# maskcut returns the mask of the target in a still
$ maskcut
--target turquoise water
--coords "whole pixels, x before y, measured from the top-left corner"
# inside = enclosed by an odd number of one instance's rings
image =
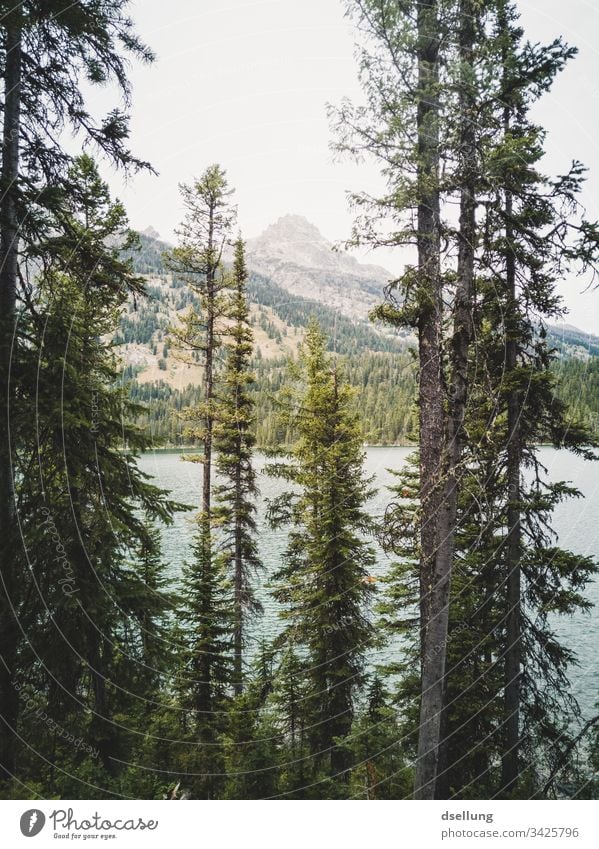
[[[593,555],[599,560],[599,465],[574,457],[564,452],[544,447],[539,452],[540,459],[547,468],[551,480],[568,480],[583,493],[584,498],[569,501],[559,506],[555,512],[553,525],[561,546],[582,555]],[[599,583],[595,582],[588,587],[587,596],[597,607],[591,613],[559,618],[555,621],[555,630],[578,656],[579,665],[571,670],[572,693],[579,701],[585,718],[595,715],[594,704],[599,698]],[[285,530],[272,531],[265,521],[266,502],[281,491],[283,484],[264,475],[265,458],[258,456],[256,460],[261,496],[258,515],[260,552],[265,568],[265,578],[260,582],[259,594],[264,606],[264,614],[254,626],[251,639],[256,645],[263,636],[270,639],[278,630],[277,604],[271,598],[265,585],[269,575],[278,567],[286,542]],[[141,457],[140,467],[153,477],[158,485],[171,490],[174,499],[197,506],[200,500],[201,470],[199,465],[182,461],[180,453],[159,451]],[[408,448],[374,448],[367,448],[365,470],[368,475],[374,476],[378,494],[369,502],[372,515],[381,516],[390,497],[386,488],[394,481],[389,469],[400,469],[412,451]],[[194,530],[192,513],[178,514],[173,525],[163,530],[163,552],[170,569],[177,575],[188,552]],[[373,575],[384,574],[391,561],[377,546],[377,563]],[[372,653],[371,660],[373,664],[390,657],[398,645]]]

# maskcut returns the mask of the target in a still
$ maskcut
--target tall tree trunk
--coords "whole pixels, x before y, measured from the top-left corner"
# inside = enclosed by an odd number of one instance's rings
[[[211,488],[213,429],[214,419],[212,407],[214,387],[215,305],[216,265],[213,261],[214,251],[214,237],[213,233],[214,207],[211,206],[208,236],[208,246],[207,250],[208,262],[206,273],[207,293],[206,304],[207,314],[204,374],[204,401],[205,405],[203,445],[202,510],[201,520],[202,532],[203,568],[207,570],[212,568]],[[207,721],[208,715],[212,708],[212,658],[206,651],[200,659],[197,698],[197,705],[200,717]],[[212,599],[205,593],[203,614],[206,622],[212,614]]]
[[[474,0],[464,0],[460,3],[459,52],[461,65],[459,135],[460,159],[460,208],[457,282],[453,307],[453,331],[450,354],[451,375],[446,442],[445,498],[440,514],[439,543],[431,614],[434,621],[432,629],[436,634],[435,645],[447,646],[451,575],[454,553],[464,436],[463,430],[468,394],[468,381],[469,350],[472,337],[472,314],[474,290],[474,269],[476,234],[476,182],[477,172],[476,149],[476,99],[470,72],[473,62],[476,12]],[[447,767],[443,744],[440,740],[442,770],[437,777],[435,798],[445,798],[447,794]],[[445,668],[437,670],[440,677],[440,698],[444,698]],[[445,652],[440,653],[441,657],[445,667]],[[442,729],[448,724],[442,721]]]
[[[520,564],[521,546],[520,483],[521,455],[520,422],[520,397],[517,387],[513,385],[518,356],[518,310],[516,286],[516,263],[513,248],[514,235],[512,222],[513,210],[513,196],[508,188],[505,193],[506,243],[506,374],[510,384],[507,401],[507,480],[508,484],[507,533],[505,558],[507,615],[506,620],[506,647],[504,671],[505,680],[504,695],[505,745],[502,761],[502,792],[509,795],[517,783],[519,768],[520,716],[520,681],[522,653],[521,642],[521,569]],[[511,124],[511,106],[506,98],[503,118],[505,135],[509,135]],[[505,98],[509,96],[508,60],[506,42],[504,58],[504,80]],[[505,7],[501,7],[499,19],[501,32],[507,37],[508,24]]]
[[[241,452],[241,445],[238,443],[238,463],[236,471],[235,490],[236,494],[235,502],[234,585],[234,690],[236,695],[241,695],[243,691],[243,672],[242,663],[243,641],[243,564],[242,537],[243,531],[241,521],[241,473],[239,456]]]
[[[422,672],[418,749],[414,793],[415,799],[433,798],[437,767],[445,646],[437,644],[439,620],[433,620],[432,611],[438,593],[435,589],[435,565],[438,542],[437,527],[441,505],[442,449],[444,433],[444,409],[441,342],[442,322],[442,300],[440,266],[440,198],[438,185],[439,173],[439,114],[438,95],[439,25],[437,0],[424,0],[418,4],[418,104],[417,108],[419,205],[418,210],[418,261],[421,295],[419,329],[420,500],[422,513],[420,535],[421,550],[420,567],[421,664]]]
[[[507,463],[508,496],[507,523],[508,529],[505,564],[507,579],[506,595],[507,603],[504,705],[505,717],[505,748],[502,760],[502,791],[508,795],[516,784],[519,772],[520,714],[521,638],[521,570],[520,563],[521,541],[521,519],[519,503],[520,493],[521,444],[519,430],[520,404],[518,390],[510,389],[508,397],[508,430]],[[517,362],[517,341],[509,337],[506,346],[506,365],[508,378],[513,375]],[[512,308],[515,312],[515,275],[508,269],[507,278]],[[509,226],[505,233],[510,243]],[[508,259],[508,266],[515,264]],[[506,211],[511,204],[508,200]]]
[[[16,620],[18,577],[16,573],[15,507],[10,420],[10,379],[11,351],[16,315],[16,292],[18,268],[19,230],[17,199],[20,160],[19,155],[22,57],[20,5],[14,11],[8,13],[4,20],[6,59],[4,74],[4,113],[2,147],[2,176],[0,212],[0,535],[2,580],[0,590],[0,779],[9,779],[16,771],[16,727],[18,718],[19,702],[15,682],[18,641],[18,624]]]
[[[206,338],[206,349],[204,373],[204,384],[206,411],[204,422],[204,453],[202,491],[202,511],[209,523],[211,511],[211,481],[212,459],[213,427],[213,419],[212,406],[214,377],[213,372],[214,348],[214,312],[212,302],[214,296],[213,292],[214,284],[209,282],[209,293],[208,316]]]

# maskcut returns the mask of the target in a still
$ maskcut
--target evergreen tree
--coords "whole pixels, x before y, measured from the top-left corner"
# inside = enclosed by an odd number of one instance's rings
[[[505,559],[506,605],[505,623],[507,644],[504,654],[505,703],[505,733],[502,774],[503,793],[513,793],[521,776],[520,754],[527,711],[525,701],[527,648],[531,635],[526,633],[526,605],[532,599],[525,572],[530,580],[530,536],[537,550],[549,545],[543,515],[570,490],[549,484],[545,496],[538,497],[545,486],[537,469],[535,442],[543,429],[552,441],[576,451],[584,451],[590,437],[570,417],[555,396],[554,382],[550,372],[552,356],[544,323],[563,314],[555,291],[556,283],[566,274],[595,267],[598,255],[597,227],[583,219],[577,199],[584,168],[575,161],[567,173],[553,181],[540,173],[539,164],[543,154],[544,131],[530,120],[530,106],[552,87],[553,80],[576,51],[559,40],[545,48],[522,43],[522,34],[514,4],[501,0],[494,9],[495,37],[490,46],[504,68],[499,84],[495,148],[489,157],[490,194],[484,228],[483,265],[491,277],[492,293],[485,289],[483,310],[491,308],[490,322],[498,321],[501,365],[495,360],[496,373],[488,381],[499,385],[496,414],[505,411],[506,424],[504,460],[508,494],[505,517],[506,537],[500,556]],[[577,564],[561,553],[562,584],[580,588],[592,570],[591,562]],[[529,490],[523,479],[524,468],[536,468],[534,485]],[[487,333],[480,362],[495,348]]]
[[[476,272],[493,277],[494,293],[486,292],[500,304],[507,367],[513,379],[509,403],[511,500],[508,538],[511,646],[505,657],[507,726],[510,730],[504,765],[511,783],[516,775],[520,633],[518,552],[520,547],[518,479],[524,460],[518,432],[521,362],[537,329],[532,315],[556,316],[553,289],[557,277],[573,264],[592,265],[597,236],[595,225],[562,215],[563,204],[573,211],[582,172],[578,163],[558,181],[548,181],[533,168],[542,154],[542,133],[526,118],[530,103],[545,91],[572,51],[557,41],[546,49],[529,46],[514,50],[513,8],[505,3],[474,4],[466,0],[397,5],[383,0],[357,0],[348,4],[367,37],[361,53],[361,72],[368,105],[357,109],[346,103],[339,112],[339,149],[380,158],[390,191],[376,200],[361,194],[353,200],[365,212],[354,229],[354,242],[417,246],[417,261],[393,284],[376,316],[398,326],[412,324],[419,332],[420,542],[421,709],[415,791],[417,797],[443,796],[447,756],[444,750],[446,651],[450,612],[450,577],[459,558],[456,548],[461,491],[466,485],[466,422],[471,384],[477,285]],[[449,211],[454,202],[460,203],[458,226]],[[514,285],[520,274],[528,281],[519,292]],[[522,309],[529,311],[523,336]],[[382,228],[385,217],[391,221],[391,233]],[[544,355],[539,355],[538,368],[545,371]],[[477,219],[476,205],[488,214]],[[495,70],[503,64],[503,79]]]
[[[367,581],[368,567],[374,563],[373,549],[363,540],[371,525],[364,506],[372,492],[362,473],[363,451],[357,417],[350,410],[351,391],[340,376],[336,363],[326,355],[324,337],[314,321],[308,329],[297,376],[298,387],[280,400],[287,406],[281,417],[292,424],[297,437],[285,462],[274,465],[270,471],[296,486],[298,492],[289,492],[270,503],[269,514],[274,527],[291,526],[284,565],[275,575],[274,597],[283,605],[284,643],[300,646],[307,656],[309,690],[306,700],[308,734],[313,757],[328,775],[338,776],[340,789],[347,780],[348,758],[342,742],[351,732],[355,695],[362,685],[365,654],[373,635],[366,608],[371,588]]]
[[[223,319],[228,316],[231,283],[222,266],[223,250],[229,241],[231,229],[235,222],[236,211],[229,201],[233,190],[229,188],[224,170],[218,165],[212,165],[191,185],[181,185],[181,192],[185,209],[185,218],[178,232],[179,245],[167,255],[167,267],[187,284],[196,297],[196,303],[191,305],[180,326],[172,329],[173,341],[181,353],[199,353],[203,359],[203,398],[199,408],[185,412],[190,423],[189,435],[200,440],[203,448],[202,507],[206,522],[210,526],[212,486],[212,450],[214,425],[215,357],[226,329]],[[205,557],[211,557],[207,549]]]
[[[465,0],[430,0],[398,4],[385,0],[349,0],[347,7],[365,37],[360,47],[360,74],[367,101],[366,107],[354,107],[346,101],[337,113],[338,149],[359,156],[366,153],[380,160],[389,191],[377,199],[361,193],[352,197],[362,215],[354,227],[353,242],[415,247],[416,259],[388,289],[386,301],[373,315],[398,327],[413,327],[418,335],[418,381],[420,496],[422,507],[420,527],[421,710],[415,784],[416,798],[434,798],[441,754],[441,730],[450,585],[454,559],[454,538],[463,439],[463,425],[468,393],[468,355],[472,330],[470,317],[474,290],[475,212],[477,200],[477,134],[481,116],[476,113],[477,79],[475,41],[484,14],[483,5]],[[457,202],[460,210],[458,231],[447,220],[447,204]],[[446,324],[452,324],[451,340],[447,339]],[[391,233],[384,226],[385,218],[391,220]]]
[[[0,530],[3,589],[0,604],[0,640],[3,661],[0,665],[0,702],[4,705],[0,752],[0,768],[3,779],[14,774],[19,700],[15,687],[20,630],[12,612],[21,605],[20,589],[23,585],[23,562],[16,533],[14,480],[20,473],[14,451],[20,440],[8,413],[16,410],[21,397],[10,390],[11,360],[22,341],[15,327],[19,304],[30,302],[30,291],[23,265],[31,247],[39,242],[62,199],[72,158],[57,139],[65,125],[74,131],[83,143],[92,142],[115,164],[128,170],[146,166],[127,150],[127,117],[123,109],[115,109],[98,122],[87,109],[83,83],[102,84],[115,81],[126,105],[130,95],[127,73],[127,54],[148,61],[153,56],[136,35],[126,12],[127,0],[111,0],[105,3],[32,0],[3,8],[0,47],[3,89],[2,114],[2,189],[0,207],[0,418]]]
[[[182,603],[179,615],[181,625],[179,651],[179,670],[176,685],[179,709],[182,713],[182,740],[195,744],[186,757],[185,765],[193,798],[217,798],[223,785],[224,765],[222,746],[219,737],[226,727],[225,715],[229,705],[233,678],[232,649],[232,615],[233,599],[225,558],[217,557],[206,560],[206,535],[211,533],[201,512],[198,518],[198,529],[192,551],[193,559],[185,565],[182,586]]]
[[[221,762],[222,752],[217,752],[216,736],[222,725],[220,714],[226,687],[231,680],[230,663],[230,641],[231,631],[229,590],[224,559],[215,552],[212,501],[212,460],[216,405],[216,353],[227,330],[225,320],[229,314],[231,282],[222,265],[222,255],[236,217],[225,173],[218,165],[212,165],[191,185],[181,185],[186,214],[179,232],[179,245],[167,255],[167,265],[174,274],[188,285],[195,297],[180,326],[172,330],[173,342],[180,355],[200,354],[203,359],[202,401],[197,407],[186,410],[185,415],[190,424],[187,433],[202,444],[202,457],[191,455],[185,459],[202,462],[202,497],[192,561],[186,568],[182,617],[187,626],[181,658],[183,673],[189,680],[184,686],[199,736],[203,778],[194,788],[198,795],[214,797],[216,785],[209,773],[217,772],[214,765]]]
[[[309,696],[308,661],[300,656],[293,642],[288,640],[279,656],[276,670],[273,681],[273,689],[270,703],[273,714],[273,720],[281,740],[280,793],[291,798],[302,798],[311,791],[306,790],[313,782],[314,771],[312,765],[308,735],[309,721]]]
[[[252,464],[252,451],[255,443],[254,428],[254,402],[251,391],[254,378],[250,370],[250,361],[253,350],[253,333],[249,323],[249,309],[246,292],[247,272],[245,262],[243,241],[239,238],[236,243],[233,271],[234,288],[229,316],[233,323],[229,331],[228,353],[218,398],[214,436],[217,453],[217,471],[224,481],[216,489],[215,494],[219,504],[215,512],[220,528],[220,545],[230,563],[234,590],[234,677],[236,694],[241,695],[243,688],[243,652],[247,619],[261,610],[252,586],[252,573],[261,568],[256,539],[256,500],[258,496],[255,473]]]
[[[279,736],[275,718],[266,707],[266,700],[271,688],[270,674],[262,664],[263,658],[259,658],[252,670],[254,674],[247,683],[243,693],[235,697],[228,714],[228,727],[224,737],[225,767],[228,778],[225,793],[226,798],[243,799],[261,799],[276,796],[279,787],[280,755]],[[266,670],[268,683],[265,689],[264,675]]]
[[[381,678],[377,673],[373,678],[368,689],[365,708],[361,710],[354,725],[349,743],[352,759],[355,765],[352,771],[350,790],[352,798],[371,799],[401,799],[410,796],[412,773],[404,764],[401,740],[401,734],[395,711],[390,702],[390,698]]]
[[[22,653],[18,686],[36,690],[35,704],[95,742],[104,775],[97,773],[98,782],[116,774],[130,740],[115,715],[133,712],[151,694],[138,665],[143,662],[143,634],[165,614],[168,602],[139,570],[135,559],[140,549],[157,554],[153,521],[170,521],[177,504],[148,482],[137,466],[137,455],[149,445],[145,436],[130,422],[139,412],[119,386],[115,360],[105,340],[117,326],[119,309],[131,289],[139,289],[139,281],[106,240],[123,238],[127,225],[121,205],[112,202],[92,160],[85,156],[76,161],[68,176],[79,189],[66,200],[52,237],[40,250],[47,260],[23,327],[27,343],[15,363],[28,408],[36,411],[33,427],[23,416],[22,439],[17,456],[21,468],[36,468],[37,474],[24,474],[20,483],[19,511],[27,564],[19,620],[27,635],[27,647]],[[155,562],[152,583],[160,583],[159,564]]]
[[[148,715],[155,707],[155,700],[170,678],[176,659],[172,638],[171,616],[176,611],[178,599],[173,591],[168,589],[172,581],[166,576],[161,551],[161,535],[158,527],[150,527],[146,538],[142,539],[131,566],[137,570],[146,590],[140,598],[134,596],[131,601],[139,605],[136,616],[139,622],[139,644],[138,648],[140,685],[147,693],[147,701],[142,706],[142,712]]]

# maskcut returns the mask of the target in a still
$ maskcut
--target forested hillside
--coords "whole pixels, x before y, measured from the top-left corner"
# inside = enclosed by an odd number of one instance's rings
[[[320,300],[293,294],[250,267],[248,290],[250,301],[250,321],[257,340],[252,366],[257,378],[253,391],[257,407],[257,442],[262,448],[288,441],[289,435],[277,429],[274,398],[283,384],[289,362],[295,357],[311,317],[316,318],[326,335],[328,349],[342,357],[348,381],[355,390],[354,407],[360,410],[363,440],[369,444],[411,444],[417,432],[416,395],[415,336],[405,331],[392,331],[364,320],[352,319]],[[132,397],[146,407],[138,421],[149,428],[155,443],[174,446],[189,444],[181,411],[201,397],[201,369],[177,359],[170,350],[168,329],[175,316],[194,303],[193,294],[165,270],[163,257],[169,246],[151,230],[139,234],[139,247],[125,252],[137,272],[147,276],[148,299],[131,299],[114,341],[122,348],[126,366],[123,377],[132,381]],[[557,394],[570,406],[571,414],[599,432],[599,340],[570,326],[549,328],[549,341],[555,352],[554,372],[557,382]],[[301,274],[301,247],[305,226],[302,220],[294,264],[295,275]],[[345,278],[341,273],[334,283],[338,290],[344,286]],[[288,239],[292,233],[289,222],[285,230]],[[360,266],[352,267],[352,281]],[[313,280],[316,271],[305,271]],[[267,264],[262,246],[262,265]],[[331,269],[326,273],[331,287]]]

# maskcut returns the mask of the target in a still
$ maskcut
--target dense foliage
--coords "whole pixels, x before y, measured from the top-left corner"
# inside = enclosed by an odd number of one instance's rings
[[[563,500],[581,495],[567,482],[549,480],[537,450],[543,441],[592,462],[599,423],[598,340],[547,328],[563,316],[556,285],[574,270],[597,271],[599,227],[585,219],[578,201],[584,170],[578,162],[555,180],[542,174],[544,131],[532,119],[532,108],[575,52],[559,40],[546,47],[527,43],[510,0],[346,0],[358,34],[359,73],[366,104],[333,109],[340,151],[378,158],[387,187],[380,198],[357,193],[353,242],[412,248],[412,259],[372,316],[355,319],[286,291],[249,269],[225,170],[215,163],[181,189],[184,216],[175,247],[129,230],[125,210],[110,194],[91,155],[70,156],[59,141],[66,126],[125,171],[146,167],[126,148],[127,116],[119,108],[97,123],[85,108],[86,86],[115,80],[128,103],[127,57],[153,58],[134,33],[125,0],[51,2],[12,5],[1,18],[3,144],[0,207],[0,436],[0,796],[52,798],[336,799],[584,797],[597,794],[598,718],[582,718],[568,678],[576,655],[559,637],[558,618],[591,609],[585,590],[599,569],[594,559],[562,549],[552,529],[552,513]],[[182,505],[141,473],[138,456],[159,443],[190,446],[202,491],[198,505]],[[412,460],[398,473],[382,520],[372,515],[373,482],[365,474],[365,443],[415,445]],[[264,475],[285,484],[266,504],[266,519],[282,541],[281,561],[268,574],[263,566],[256,450],[269,453]],[[165,563],[160,538],[177,512],[193,509],[194,541],[180,561]],[[259,638],[263,599],[277,610],[276,636]],[[388,662],[375,668],[371,652],[385,648]],[[161,379],[144,382],[153,365]]]

